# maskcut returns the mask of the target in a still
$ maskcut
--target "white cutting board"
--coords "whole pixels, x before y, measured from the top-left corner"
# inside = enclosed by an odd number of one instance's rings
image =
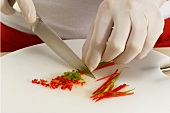
[[[155,51],[151,51],[147,57],[139,61],[134,61],[129,64],[121,66],[117,65],[106,68],[93,72],[97,79],[103,76],[108,75],[115,71],[116,68],[121,69],[124,67],[130,67],[124,70],[116,83],[116,86],[125,83],[131,85],[126,89],[137,88],[134,90],[135,94],[134,95],[117,98],[106,99],[96,103],[89,98],[94,90],[102,84],[102,82],[95,82],[95,80],[87,76],[83,76],[86,82],[86,84],[82,87],[78,86],[74,87],[72,91],[56,89],[54,90],[30,83],[33,78],[42,78],[50,80],[50,79],[62,74],[63,72],[72,70],[72,68],[63,61],[51,50],[44,44],[34,46],[30,47],[15,52],[5,56],[1,58],[2,71],[1,76],[1,89],[2,93],[1,98],[2,113],[170,113],[170,78],[162,73],[159,69],[160,67],[169,63],[170,59],[169,57]],[[81,56],[81,50],[84,40],[71,40],[66,42],[78,56]]]

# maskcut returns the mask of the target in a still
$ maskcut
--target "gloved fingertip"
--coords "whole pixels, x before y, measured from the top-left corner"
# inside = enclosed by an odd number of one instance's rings
[[[36,15],[32,15],[30,18],[30,23],[34,23],[36,20]]]
[[[105,51],[101,59],[103,61],[108,62],[114,59],[115,58],[115,54],[113,55],[109,53],[107,52],[109,51]]]
[[[136,60],[140,60],[142,58],[138,56],[134,58]]]
[[[128,62],[125,62],[117,60],[113,60],[116,65],[123,65],[127,63]]]
[[[88,67],[91,72],[95,70],[98,65],[98,63],[90,62],[89,63],[85,63],[87,67]]]
[[[108,62],[112,60],[112,59],[106,57],[102,57],[101,61],[103,61]]]
[[[32,13],[34,14],[29,13],[27,17],[27,19],[26,19],[29,24],[33,24],[36,20],[36,14]]]
[[[89,67],[89,69],[91,72],[95,70],[95,68],[91,67]]]

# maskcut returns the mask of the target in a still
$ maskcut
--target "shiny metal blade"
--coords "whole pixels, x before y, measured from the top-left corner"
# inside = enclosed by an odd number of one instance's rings
[[[49,27],[47,27],[49,26],[40,19],[42,18],[37,18],[36,22],[33,24],[31,26],[32,31],[38,36],[60,57],[66,62],[73,67],[73,68],[78,69],[84,72],[85,72],[86,75],[90,77],[95,78],[94,76],[88,68],[78,56],[71,50],[57,34]]]

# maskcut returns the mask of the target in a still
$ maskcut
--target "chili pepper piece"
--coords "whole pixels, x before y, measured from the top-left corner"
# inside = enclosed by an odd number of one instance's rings
[[[111,76],[112,74],[98,79],[95,81],[99,81],[107,78]],[[118,71],[118,69],[115,69],[117,70],[113,73],[117,73]]]
[[[57,76],[57,77],[52,79],[49,83],[47,83],[48,81],[43,79],[37,80],[39,79],[33,79],[32,82],[34,84],[39,84],[45,87],[50,87],[51,89],[55,89],[59,87],[60,85],[61,87],[61,89],[66,90],[64,89],[69,89],[71,91],[74,83],[74,85],[76,85],[80,84],[81,86],[86,83],[84,81],[81,77],[81,75],[79,71],[77,70],[72,70],[72,72],[66,72],[62,75],[61,76]]]
[[[96,70],[106,67],[111,66],[116,64],[113,62],[107,62],[103,64],[101,63],[99,64],[95,70]]]
[[[105,90],[102,92],[108,92],[111,88],[112,87],[113,87],[115,82],[117,81],[118,77],[117,75],[112,81],[111,84],[109,84]]]
[[[122,84],[124,85],[119,85],[119,86],[112,90],[112,92],[116,92],[119,91],[129,85],[125,84]]]
[[[100,91],[104,86],[105,88],[108,83],[109,82],[121,73],[114,73],[117,71],[115,71],[106,82],[102,84],[99,88],[92,93],[93,94],[94,94],[99,91]]]
[[[124,91],[126,93],[128,93],[134,90],[135,88],[132,89]]]

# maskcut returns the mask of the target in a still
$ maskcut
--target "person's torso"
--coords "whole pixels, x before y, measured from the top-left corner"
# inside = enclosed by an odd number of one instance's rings
[[[94,19],[99,5],[103,0],[33,0],[34,4],[36,8],[37,13],[40,15],[44,22],[46,22],[58,35],[64,39],[69,39],[86,38],[90,25]],[[16,13],[16,14],[9,16],[3,15],[2,13],[1,17],[1,21],[8,26],[27,33],[33,34],[30,29],[28,25],[25,21],[21,15]]]
[[[97,14],[98,7],[103,0],[33,0],[34,3],[38,14],[40,15],[44,22],[46,22],[61,38],[66,39],[75,39],[86,38],[90,25],[95,18],[96,12]],[[1,14],[1,21],[8,26],[9,26],[15,29],[31,34],[33,34],[30,29],[29,26],[24,19],[20,14],[17,13],[10,16],[8,16]],[[166,18],[170,16],[170,1],[160,9],[160,10],[164,17],[166,17]]]

